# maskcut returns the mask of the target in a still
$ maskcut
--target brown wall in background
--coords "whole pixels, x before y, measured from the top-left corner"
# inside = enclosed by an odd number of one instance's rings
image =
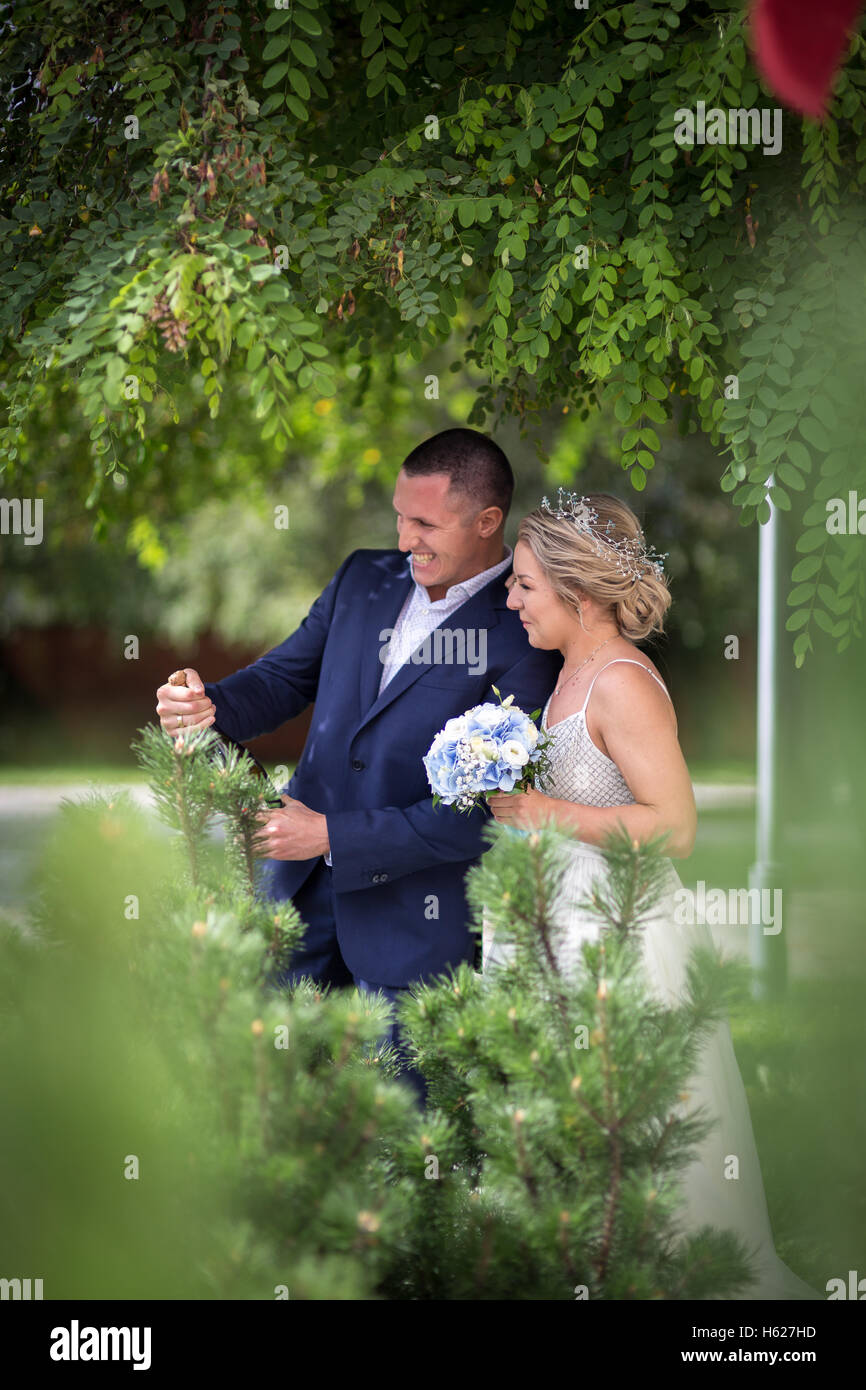
[[[260,650],[228,647],[215,638],[205,637],[183,648],[142,637],[138,659],[125,659],[123,636],[97,628],[56,627],[19,631],[0,642],[0,662],[4,677],[4,735],[1,754],[9,761],[37,755],[44,761],[61,753],[108,761],[130,759],[129,743],[139,728],[155,719],[156,690],[180,664],[197,669],[204,680],[218,680],[261,656]],[[310,721],[310,708],[275,731],[249,744],[258,757],[268,762],[294,762],[300,756]]]
[[[22,630],[0,641],[0,761],[21,763],[61,761],[132,762],[129,745],[137,730],[155,719],[155,690],[180,663],[196,668],[205,680],[218,680],[258,658],[262,650],[230,646],[209,635],[188,646],[142,638],[138,660],[125,660],[123,635],[98,628],[55,627]],[[714,762],[730,758],[749,764],[754,756],[755,656],[753,642],[744,639],[739,661],[707,660],[706,655],[665,646],[648,649],[670,689],[677,712],[680,741],[687,760],[708,759]],[[275,732],[250,743],[251,750],[267,764],[296,762],[303,748],[311,717],[310,708]]]

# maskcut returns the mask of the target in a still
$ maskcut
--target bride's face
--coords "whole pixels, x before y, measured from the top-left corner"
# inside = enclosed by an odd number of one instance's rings
[[[519,541],[515,546],[513,568],[515,579],[509,590],[507,606],[518,613],[525,627],[530,644],[545,650],[563,649],[575,625],[579,625],[576,618],[551,588],[537,559],[525,543]]]

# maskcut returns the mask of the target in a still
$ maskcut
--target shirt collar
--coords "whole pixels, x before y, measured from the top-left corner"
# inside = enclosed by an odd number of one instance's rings
[[[453,602],[455,598],[466,599],[477,593],[482,588],[509,568],[513,560],[513,550],[506,545],[504,558],[495,565],[463,581],[448,588],[444,597],[438,600],[431,600],[426,588],[415,580],[412,572],[411,557],[407,558],[407,565],[409,576],[413,580],[416,596],[430,607]]]

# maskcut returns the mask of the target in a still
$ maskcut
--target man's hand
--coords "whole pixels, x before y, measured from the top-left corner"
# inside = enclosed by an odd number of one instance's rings
[[[299,801],[282,794],[284,808],[261,811],[259,818],[263,828],[256,840],[257,853],[264,857],[280,860],[305,860],[330,853],[330,848],[326,816],[312,810]]]
[[[204,693],[204,684],[197,672],[191,668],[184,668],[183,672],[177,672],[174,676],[185,675],[186,685],[173,683],[171,679],[158,689],[156,711],[160,718],[161,726],[166,733],[174,735],[182,728],[194,728],[207,727],[213,723],[216,717],[214,704]]]

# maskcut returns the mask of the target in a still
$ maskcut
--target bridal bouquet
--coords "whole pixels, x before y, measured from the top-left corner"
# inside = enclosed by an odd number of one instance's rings
[[[459,811],[470,811],[483,802],[487,792],[525,790],[534,785],[547,764],[550,739],[539,731],[534,721],[540,710],[529,716],[513,704],[513,694],[502,700],[499,690],[493,686],[501,704],[485,703],[474,707],[461,716],[449,719],[435,739],[423,761],[435,804],[455,805]]]

